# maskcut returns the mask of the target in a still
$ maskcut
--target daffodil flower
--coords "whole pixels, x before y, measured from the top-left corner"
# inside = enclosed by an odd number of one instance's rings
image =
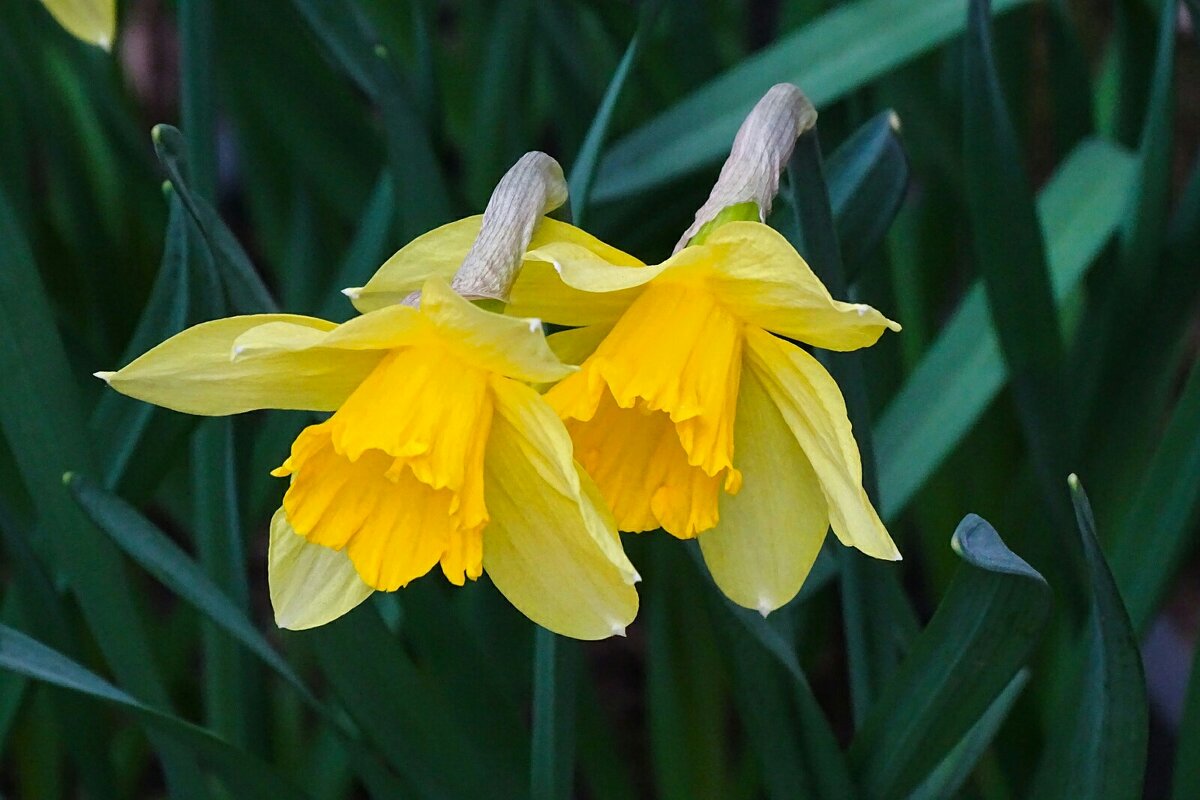
[[[663,529],[680,538],[696,537],[716,583],[733,601],[766,614],[796,596],[830,527],[841,542],[880,559],[899,559],[899,554],[862,487],[862,463],[839,388],[819,362],[797,343],[843,352],[874,344],[885,329],[901,329],[870,306],[835,300],[792,246],[762,221],[736,221],[748,209],[764,217],[798,134],[815,121],[815,112],[795,87],[781,84],[768,92],[742,128],[714,192],[670,259],[653,267],[565,226],[547,228],[534,240],[508,306],[509,313],[533,315],[574,329],[550,336],[550,343],[562,358],[583,367],[550,389],[545,397],[565,421],[575,443],[575,455],[595,481],[624,532]],[[396,258],[357,293],[367,308],[423,276],[413,259]],[[450,229],[439,229],[426,240],[462,250]]]
[[[111,49],[116,29],[116,0],[41,0],[47,9],[63,28],[76,37],[84,41],[98,46],[107,51]]]
[[[872,345],[886,329],[900,329],[870,306],[835,301],[790,244],[771,228],[758,222],[734,221],[714,229],[703,244],[689,246],[661,264],[650,266],[561,223],[540,228],[510,297],[509,311],[576,328],[549,336],[550,344],[563,359],[583,366],[550,389],[545,397],[565,421],[575,443],[575,454],[612,508],[621,531],[646,531],[662,527],[682,539],[698,536],[704,557],[718,585],[734,602],[766,613],[783,605],[799,591],[830,526],[841,541],[877,558],[896,559],[900,556],[862,488],[862,466],[838,385],[810,353],[787,339],[842,352]],[[363,288],[352,292],[365,307],[403,292],[426,273],[420,260],[401,253]],[[461,253],[468,237],[446,225],[413,245],[423,249],[437,241]]]
[[[469,302],[442,277],[433,276],[418,286],[420,293],[338,325],[314,318],[282,314],[244,316],[205,322],[176,335],[117,372],[101,374],[114,389],[133,397],[190,414],[223,415],[264,408],[333,411],[327,419],[302,430],[275,475],[290,477],[290,485],[272,522],[269,561],[272,599],[280,626],[297,629],[323,624],[350,610],[375,590],[394,591],[439,565],[446,578],[457,586],[486,572],[499,589],[523,614],[552,631],[577,638],[598,639],[622,632],[637,612],[636,573],[621,548],[614,522],[593,483],[573,460],[571,442],[562,422],[529,383],[555,382],[574,371],[551,353],[539,321],[491,313]],[[538,209],[515,234],[486,224],[470,263],[497,252],[488,240],[522,251],[541,213]],[[502,295],[509,279],[465,268],[454,288],[478,285],[472,296],[489,296],[489,283]],[[499,187],[488,210],[497,218],[506,207]]]
[[[553,323],[581,326],[557,336],[556,351],[582,368],[549,391],[546,398],[568,424],[578,457],[610,504],[622,531],[664,529],[679,538],[698,537],[703,556],[718,586],[736,603],[767,614],[796,596],[830,527],[841,542],[879,559],[901,557],[862,487],[862,464],[839,387],[819,362],[799,344],[845,352],[874,344],[885,329],[901,329],[869,305],[836,301],[785,238],[760,221],[736,221],[747,206],[764,217],[798,134],[815,121],[815,113],[799,91],[785,83],[767,94],[744,124],[712,196],[672,257],[656,266],[631,268],[568,243],[548,243],[525,256],[551,264],[561,282],[532,285],[513,295],[512,313],[537,313]],[[718,224],[725,208],[734,221]]]

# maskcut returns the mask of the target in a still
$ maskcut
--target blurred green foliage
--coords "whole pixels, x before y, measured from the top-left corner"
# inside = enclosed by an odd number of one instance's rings
[[[22,797],[794,798],[1192,798],[1200,788],[1200,678],[1194,676],[1181,717],[1149,710],[1138,643],[1164,611],[1194,555],[1200,494],[1200,381],[1195,338],[1200,240],[1200,52],[1174,1],[784,0],[780,2],[453,0],[126,0],[112,56],[65,34],[36,0],[0,3],[0,661],[0,794]],[[430,577],[313,632],[282,633],[271,622],[265,583],[266,523],[283,489],[266,475],[309,416],[276,412],[201,422],[105,392],[91,377],[200,319],[273,307],[345,320],[353,309],[336,290],[361,283],[397,248],[433,226],[481,210],[495,181],[524,150],[549,151],[570,173],[574,217],[596,234],[650,262],[665,256],[704,198],[741,118],[772,83],[795,81],[819,106],[818,132],[802,140],[772,219],[836,291],[875,305],[906,328],[865,353],[829,360],[845,391],[877,504],[906,558],[901,564],[870,563],[830,542],[798,599],[766,620],[724,602],[688,548],[663,536],[624,537],[644,577],[642,614],[625,640],[583,645],[539,635],[485,581],[458,590]]]

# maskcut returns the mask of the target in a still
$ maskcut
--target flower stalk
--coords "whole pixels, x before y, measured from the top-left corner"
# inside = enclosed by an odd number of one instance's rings
[[[540,151],[531,151],[522,156],[506,173],[494,189],[483,215],[483,220],[479,233],[451,282],[451,288],[468,300],[492,300],[505,303],[515,282],[526,251],[538,224],[546,214],[562,206],[568,199],[568,189],[562,168],[555,159]],[[415,291],[403,302],[414,307],[418,304],[420,293]]]
[[[780,175],[788,163],[798,137],[816,125],[817,113],[813,105],[799,88],[789,83],[780,83],[772,87],[753,108],[740,127],[728,156],[706,202],[696,213],[694,221],[683,234],[674,249],[677,254],[709,223],[728,207],[749,203],[757,205],[759,222],[765,222],[779,187]]]

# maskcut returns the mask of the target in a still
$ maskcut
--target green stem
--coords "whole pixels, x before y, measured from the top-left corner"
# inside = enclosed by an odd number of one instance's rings
[[[850,677],[853,716],[856,724],[861,723],[887,678],[893,671],[917,627],[916,617],[901,591],[894,565],[869,559],[850,548],[839,549],[841,564],[841,592]],[[816,126],[799,136],[788,167],[793,207],[797,216],[798,241],[793,243],[835,297],[845,298],[848,291],[833,214],[824,177],[821,149]],[[863,485],[874,504],[878,505],[876,468],[871,435],[871,417],[861,353],[818,353],[823,362],[841,387],[860,452],[863,468]]]
[[[567,800],[571,799],[574,775],[576,700],[580,653],[578,644],[539,627],[535,630],[533,678],[533,718],[531,764],[531,800]]]
[[[213,48],[213,0],[178,0],[178,20],[180,47],[181,121],[187,144],[187,160],[190,167],[191,182],[196,192],[215,204],[217,183],[216,132],[216,107],[212,58]]]

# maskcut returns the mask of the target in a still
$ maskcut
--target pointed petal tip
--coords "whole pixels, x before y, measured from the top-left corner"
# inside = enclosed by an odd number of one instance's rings
[[[95,41],[96,45],[106,52],[111,53],[112,49],[112,39],[106,35],[100,35]]]
[[[642,581],[642,576],[635,569],[632,574],[632,578],[630,582],[631,585],[638,583]]]
[[[900,133],[902,127],[901,120],[898,114],[894,110],[889,113],[888,120],[889,126],[895,133]]]
[[[348,287],[341,290],[341,293],[352,300],[358,299],[361,295],[362,291],[362,287]]]
[[[113,371],[98,371],[93,373],[93,376],[103,381],[107,384],[111,384],[112,379],[117,373]]]
[[[543,329],[543,324],[541,319],[534,317],[526,320],[530,332],[535,334]]]
[[[618,622],[613,622],[611,628],[612,635],[623,637],[626,637],[626,627],[622,624]]]
[[[765,620],[774,609],[773,604],[765,597],[760,597],[757,606],[757,611]]]

